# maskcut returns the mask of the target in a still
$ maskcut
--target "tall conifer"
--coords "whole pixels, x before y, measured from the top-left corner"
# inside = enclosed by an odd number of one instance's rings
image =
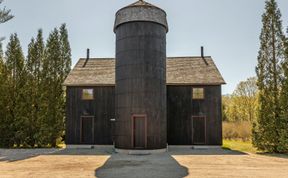
[[[24,61],[24,57],[20,43],[17,34],[12,34],[9,42],[7,46],[7,51],[5,52],[6,64],[9,77],[7,80],[8,82],[8,89],[6,92],[9,99],[7,103],[8,113],[7,120],[9,120],[10,124],[7,124],[7,128],[11,130],[10,131],[7,137],[13,139],[9,141],[16,143],[19,146],[26,138],[25,129],[25,125],[27,125],[27,119],[26,121],[27,112],[25,109],[26,102],[25,97],[25,92],[24,87],[26,78],[25,75]]]
[[[32,39],[28,47],[27,65],[26,66],[28,72],[27,77],[26,87],[25,88],[27,92],[27,107],[29,107],[30,113],[29,111],[29,116],[28,118],[30,123],[27,128],[27,132],[29,136],[27,139],[27,144],[33,147],[36,143],[40,146],[41,144],[41,136],[39,133],[41,126],[41,119],[40,115],[41,103],[41,90],[40,92],[41,74],[42,66],[44,55],[44,44],[43,39],[42,30],[39,30],[38,33],[36,40],[32,38]]]
[[[258,79],[257,84],[259,91],[259,100],[258,117],[257,121],[254,125],[253,130],[253,143],[258,149],[267,151],[272,152],[278,152],[280,151],[278,147],[279,145],[281,134],[280,126],[281,124],[280,118],[281,114],[281,105],[280,98],[282,69],[281,68],[281,63],[284,59],[284,41],[285,37],[283,34],[282,29],[281,14],[279,9],[275,0],[267,0],[266,2],[265,11],[262,17],[263,26],[260,37],[260,48],[258,56],[258,64],[256,68],[256,71]]]
[[[285,53],[284,51],[285,58],[283,63],[282,64],[283,71],[284,73],[282,81],[281,98],[281,102],[282,110],[279,128],[280,136],[278,148],[279,152],[288,152],[288,38],[287,36],[284,44],[285,48]],[[288,34],[288,30],[287,28],[287,32]]]
[[[43,63],[43,70],[42,72],[43,76],[42,85],[41,83],[42,89],[42,105],[44,105],[43,110],[44,118],[43,123],[46,127],[42,127],[42,134],[46,136],[46,142],[50,144],[54,147],[56,146],[56,140],[61,136],[63,129],[64,119],[63,121],[62,98],[62,84],[61,79],[62,67],[61,48],[59,31],[55,28],[50,34],[47,41],[46,45],[45,56]]]
[[[0,147],[8,147],[12,145],[13,145],[13,135],[9,129],[9,124],[11,124],[11,120],[8,116],[8,110],[7,103],[9,103],[8,93],[7,91],[9,90],[8,83],[9,85],[8,78],[8,74],[7,69],[5,64],[4,59],[2,48],[2,44],[0,42]]]

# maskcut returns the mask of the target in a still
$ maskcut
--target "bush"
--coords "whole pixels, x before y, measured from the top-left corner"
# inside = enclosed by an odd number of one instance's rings
[[[248,141],[251,140],[252,132],[252,126],[250,122],[246,121],[241,121],[243,122],[223,122],[223,137],[224,139],[233,140],[238,140],[240,139],[244,141]]]

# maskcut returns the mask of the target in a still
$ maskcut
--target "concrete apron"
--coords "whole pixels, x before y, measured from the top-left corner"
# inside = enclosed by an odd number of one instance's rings
[[[168,151],[167,148],[160,149],[148,150],[133,150],[119,149],[115,148],[115,151],[118,153],[124,154],[135,155],[144,155],[155,154],[164,153]]]
[[[115,149],[113,150],[117,153],[133,155],[142,155],[157,154],[162,153],[169,152],[170,148],[171,150],[180,149],[196,149],[194,150],[201,149],[219,149],[223,148],[221,146],[209,145],[170,145],[168,146],[167,144],[167,148],[150,150],[136,150],[122,149],[118,149],[116,148],[112,145],[66,145],[66,148],[69,149]]]

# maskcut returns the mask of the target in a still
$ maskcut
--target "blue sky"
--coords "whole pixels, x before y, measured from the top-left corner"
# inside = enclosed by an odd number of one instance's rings
[[[176,0],[149,0],[148,2],[152,3],[164,9],[168,14],[169,32],[167,35],[167,56],[190,56],[200,55],[200,46],[205,46],[205,55],[212,56],[219,69],[227,83],[223,88],[223,94],[232,93],[238,82],[255,75],[255,68],[257,60],[257,55],[259,47],[259,35],[262,27],[261,20],[261,16],[264,11],[264,0]],[[30,41],[31,37],[36,35],[38,29],[41,28],[44,30],[45,39],[53,28],[59,26],[63,23],[66,23],[69,31],[69,38],[72,49],[73,65],[77,62],[78,58],[86,56],[86,48],[90,48],[91,57],[114,57],[115,43],[115,36],[113,32],[113,27],[115,12],[120,8],[134,2],[136,0],[26,0],[5,0],[3,4],[10,9],[15,16],[13,20],[0,26],[0,36],[4,36],[8,37],[12,33],[18,33],[24,51],[27,55],[27,46]],[[282,13],[283,27],[288,27],[288,0],[277,0],[278,4]],[[8,40],[3,41],[5,46]]]

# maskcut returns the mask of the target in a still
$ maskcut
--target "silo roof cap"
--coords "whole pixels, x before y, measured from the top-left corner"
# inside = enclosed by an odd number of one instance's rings
[[[123,8],[132,7],[139,6],[143,6],[154,7],[161,9],[162,11],[162,9],[154,5],[144,1],[145,0],[140,0],[138,1],[133,3]]]
[[[122,24],[127,22],[140,21],[148,21],[158,23],[164,26],[168,33],[168,25],[166,15],[167,17],[166,12],[162,9],[154,5],[144,1],[145,0],[138,0],[138,1],[131,4],[125,7],[124,7],[117,11],[115,21],[114,28],[114,32],[117,27]]]

